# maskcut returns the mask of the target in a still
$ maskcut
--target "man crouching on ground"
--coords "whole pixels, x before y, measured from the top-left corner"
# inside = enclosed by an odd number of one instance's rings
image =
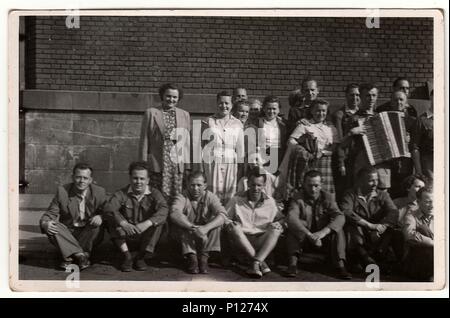
[[[144,271],[147,269],[146,260],[153,257],[154,249],[160,238],[162,227],[167,218],[168,212],[168,206],[166,201],[160,191],[155,188],[149,186],[149,176],[146,162],[132,162],[129,167],[129,172],[130,184],[117,191],[105,205],[105,213],[108,217],[108,226],[110,234],[117,246],[123,254],[123,261],[121,265],[121,270],[125,272],[131,271],[133,266],[137,271]],[[135,242],[139,245],[137,256],[133,259],[128,244]]]
[[[62,261],[60,267],[64,269],[74,262],[79,266],[81,271],[90,266],[89,258],[95,241],[98,236],[102,222],[102,211],[106,198],[105,189],[92,183],[92,168],[86,163],[79,163],[74,166],[72,178],[74,182],[58,187],[57,192],[48,209],[40,219],[40,225],[41,231],[47,235],[51,243],[57,247],[62,257]]]
[[[209,252],[220,252],[220,237],[221,227],[226,217],[226,212],[219,199],[216,195],[206,189],[206,178],[203,172],[195,171],[189,177],[187,191],[176,196],[171,207],[170,218],[172,222],[176,225],[177,236],[181,242],[182,253],[187,261],[187,271],[192,274],[208,274],[208,264]]]
[[[251,263],[247,271],[248,275],[254,278],[260,278],[271,271],[265,261],[276,245],[279,238],[283,231],[284,220],[283,216],[280,212],[274,199],[266,195],[263,190],[265,188],[266,174],[260,173],[257,167],[249,173],[248,180],[248,190],[244,192],[236,194],[227,205],[226,209],[229,220],[227,220],[225,229],[232,244],[243,251],[247,257],[251,258]]]

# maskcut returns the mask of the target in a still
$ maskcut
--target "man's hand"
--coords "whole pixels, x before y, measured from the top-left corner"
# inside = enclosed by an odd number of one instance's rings
[[[131,224],[126,221],[122,221],[120,225],[123,230],[124,230],[127,235],[127,236],[131,236],[135,235],[140,234],[140,233],[139,229],[135,226]]]
[[[318,234],[316,233],[309,233],[307,236],[308,238],[314,246],[318,247],[322,247],[322,242]]]
[[[353,135],[364,135],[365,133],[365,131],[363,127],[362,126],[359,126],[355,127],[350,130],[350,134]]]
[[[200,238],[206,237],[208,232],[208,230],[203,226],[197,226],[193,229],[193,233]]]
[[[327,236],[331,231],[329,228],[326,227],[321,230],[314,233],[312,233],[312,237],[314,237],[317,241],[317,239],[321,240]]]
[[[343,166],[339,168],[339,172],[341,176],[346,176],[346,170],[345,166]]]
[[[297,123],[297,125],[300,123],[305,126],[309,126],[312,124],[305,118],[300,119]]]
[[[55,235],[59,232],[55,221],[49,221],[45,223],[44,224],[44,231],[49,235]]]
[[[100,215],[96,215],[90,219],[89,224],[92,226],[97,227],[101,226],[102,222],[102,217]]]
[[[383,224],[376,224],[375,226],[375,230],[377,231],[379,235],[381,235],[387,230],[387,226]]]
[[[141,233],[145,232],[148,228],[152,226],[154,224],[149,220],[147,220],[143,222],[137,224],[136,227],[139,231]]]

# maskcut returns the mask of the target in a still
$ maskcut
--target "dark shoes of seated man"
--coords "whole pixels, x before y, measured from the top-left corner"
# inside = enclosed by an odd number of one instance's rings
[[[186,261],[186,271],[191,274],[208,274],[209,270],[208,265],[209,254],[207,253],[203,253],[199,255],[197,255],[193,253],[189,253],[185,255]]]
[[[334,268],[334,273],[337,278],[344,280],[350,280],[352,279],[352,275],[348,272],[345,266],[344,260],[340,260],[338,264]],[[298,273],[298,256],[291,256],[289,259],[289,263],[286,272],[286,276],[294,278],[297,277]]]
[[[78,253],[74,254],[68,258],[62,260],[62,261],[59,265],[60,269],[66,270],[70,265],[74,264],[78,265],[80,270],[83,270],[87,268],[91,265],[89,258],[89,253],[85,252],[83,253]]]
[[[123,260],[120,267],[123,272],[131,272],[133,268],[137,271],[145,271],[148,269],[147,262],[152,259],[154,257],[153,253],[147,252],[143,253],[139,252],[135,257],[133,260],[132,254],[128,251],[128,252],[123,253]]]

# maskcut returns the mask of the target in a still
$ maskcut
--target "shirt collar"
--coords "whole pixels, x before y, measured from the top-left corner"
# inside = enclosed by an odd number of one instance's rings
[[[378,192],[376,190],[371,192],[368,196],[364,196],[361,192],[360,188],[358,188],[356,193],[358,197],[358,198],[362,199],[367,202],[377,197],[378,197]],[[368,197],[368,201],[367,199]]]
[[[265,192],[261,192],[261,196],[259,200],[260,201],[257,201],[256,205],[260,205],[261,204],[266,200],[268,199],[268,197],[266,193]],[[250,190],[248,190],[244,192],[243,195],[247,202],[250,202],[248,198],[248,191]]]
[[[139,195],[134,194],[132,188],[130,184],[127,191],[128,194],[137,198],[142,198],[143,196],[151,194],[150,187],[147,185],[145,190],[143,194]]]
[[[355,109],[351,109],[346,105],[345,104],[344,111],[345,113],[353,115],[356,114],[359,110],[359,109],[357,106]]]
[[[207,191],[209,190],[205,190],[203,194],[199,199],[198,201],[193,200],[190,195],[188,191],[186,189],[184,192],[185,197],[189,199],[189,201],[194,202],[198,202],[198,204],[203,203],[206,199]]]

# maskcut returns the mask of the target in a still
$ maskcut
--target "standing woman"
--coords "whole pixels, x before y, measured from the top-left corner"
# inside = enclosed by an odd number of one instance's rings
[[[243,126],[240,120],[231,115],[232,103],[232,96],[229,92],[223,91],[217,94],[217,112],[202,122],[202,134],[203,148],[202,146],[203,169],[207,178],[208,189],[218,196],[224,205],[233,197],[236,192],[238,173],[238,168],[243,162],[244,152]]]
[[[140,140],[139,145],[139,159],[148,162],[150,178],[150,183],[162,192],[166,199],[170,202],[178,194],[182,192],[183,179],[183,175],[190,167],[189,159],[190,149],[190,139],[189,135],[191,128],[190,116],[188,112],[176,107],[178,103],[183,97],[183,90],[174,84],[164,84],[159,89],[159,95],[161,99],[161,106],[157,107],[152,107],[147,109],[142,123]]]
[[[316,145],[313,154],[314,156],[306,170],[314,169],[321,172],[323,181],[322,188],[324,191],[334,194],[335,192],[331,161],[331,156],[338,142],[340,142],[337,130],[333,125],[326,122],[329,103],[322,99],[316,99],[312,101],[310,108],[312,117],[307,125],[300,123],[292,133],[289,139],[289,144],[297,145],[302,138],[307,136],[315,141]],[[295,184],[300,184],[303,182],[302,177],[307,171],[294,171],[295,175],[301,177],[301,180],[296,180]],[[294,156],[299,152],[291,154]]]

